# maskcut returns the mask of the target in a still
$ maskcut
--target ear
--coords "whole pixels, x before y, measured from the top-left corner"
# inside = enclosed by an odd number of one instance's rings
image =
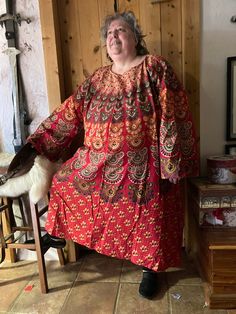
[[[113,62],[112,58],[110,57],[108,53],[106,53],[107,59],[112,62]]]
[[[139,41],[137,36],[134,31],[133,34],[136,46],[138,45]]]

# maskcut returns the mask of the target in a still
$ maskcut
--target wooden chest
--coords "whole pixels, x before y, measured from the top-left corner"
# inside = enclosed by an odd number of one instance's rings
[[[225,309],[236,308],[236,231],[230,231],[224,232],[220,231],[216,232],[212,231],[210,233],[207,229],[199,231],[199,238],[197,254],[197,262],[200,272],[205,283],[204,285],[205,289],[205,302],[211,308],[218,308]]]
[[[204,282],[205,294],[205,302],[210,308],[221,309],[225,309],[236,308],[236,227],[214,226],[201,225],[199,222],[199,211],[211,209],[212,202],[206,203],[205,199],[209,197],[215,199],[213,206],[222,206],[224,200],[227,196],[231,206],[236,194],[236,189],[234,186],[226,187],[220,185],[209,190],[207,180],[203,178],[190,181],[188,187],[188,223],[190,224],[187,229],[191,230],[192,242],[191,242],[193,254],[200,273]],[[201,206],[206,206],[205,208]]]

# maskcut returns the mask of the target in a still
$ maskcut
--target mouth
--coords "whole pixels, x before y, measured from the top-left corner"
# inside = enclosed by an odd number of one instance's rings
[[[117,47],[115,46],[120,46],[121,44],[121,42],[116,40],[117,41],[113,41],[110,45],[111,47],[113,46]]]

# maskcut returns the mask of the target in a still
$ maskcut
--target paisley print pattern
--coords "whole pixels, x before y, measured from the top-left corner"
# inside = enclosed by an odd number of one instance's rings
[[[53,179],[46,229],[53,235],[72,240],[107,255],[130,260],[134,263],[156,270],[163,270],[171,266],[177,266],[180,261],[180,248],[182,243],[183,213],[180,184],[174,185],[167,180],[178,175],[184,177],[197,174],[198,166],[198,158],[195,135],[185,93],[169,64],[161,57],[148,55],[141,64],[132,68],[121,76],[111,71],[111,65],[97,70],[60,106],[45,120],[28,140],[40,153],[45,155],[51,160],[58,160],[81,128],[85,129],[84,146],[80,147],[72,157],[64,163]]]

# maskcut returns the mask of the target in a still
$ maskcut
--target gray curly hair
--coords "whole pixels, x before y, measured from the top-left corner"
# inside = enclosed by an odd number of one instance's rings
[[[106,40],[107,36],[107,32],[111,23],[114,21],[119,19],[124,21],[127,23],[134,34],[135,38],[137,42],[136,49],[137,55],[145,55],[149,54],[149,52],[146,46],[146,44],[143,38],[145,37],[142,33],[142,32],[135,16],[133,12],[132,11],[128,11],[126,12],[120,13],[116,12],[115,14],[107,16],[101,29],[101,33],[104,41]]]

